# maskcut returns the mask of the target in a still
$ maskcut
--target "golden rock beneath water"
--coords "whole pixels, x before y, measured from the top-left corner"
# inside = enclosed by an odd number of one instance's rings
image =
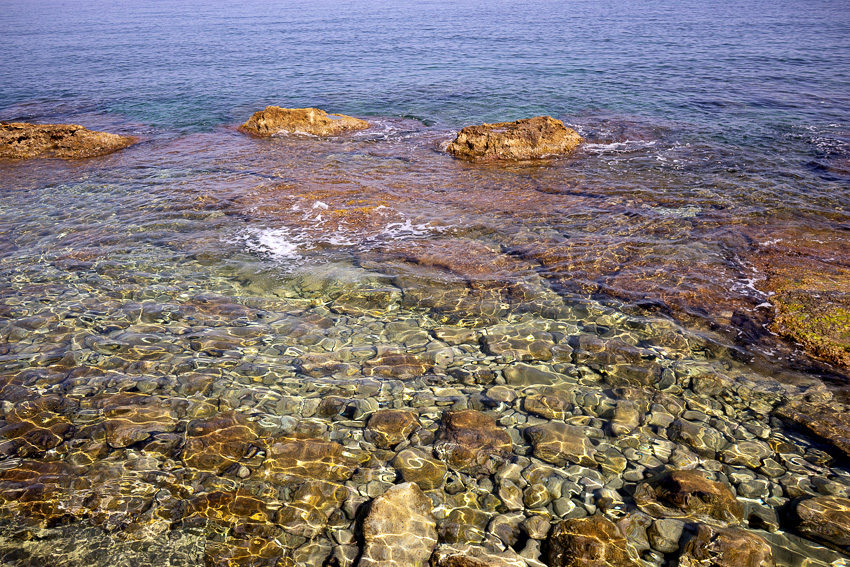
[[[511,438],[505,430],[499,427],[493,418],[475,410],[462,410],[444,412],[435,448],[452,469],[469,472],[473,474],[481,473],[492,474],[501,462],[513,449]]]
[[[774,567],[775,563],[773,558],[772,549],[766,540],[758,535],[739,528],[716,528],[703,524],[699,524],[695,536],[687,542],[678,564],[682,567],[697,567],[705,565],[710,565],[714,567]]]
[[[585,518],[565,520],[556,525],[549,536],[546,563],[552,567],[632,567],[638,565],[630,555],[626,538],[614,523],[602,516],[597,515]]]
[[[686,518],[722,527],[739,524],[743,519],[743,509],[729,486],[723,483],[709,480],[701,472],[692,470],[676,470],[662,475],[648,482],[640,484],[635,491],[634,498],[636,504],[644,513],[657,518]]]
[[[583,140],[577,132],[565,126],[561,121],[548,116],[541,116],[509,122],[464,127],[447,148],[447,152],[456,157],[479,160],[530,159],[569,153],[579,145]]]
[[[534,456],[558,466],[566,466],[571,463],[594,468],[597,464],[595,458],[596,451],[581,427],[569,425],[558,422],[551,422],[543,425],[528,427],[524,432],[534,447]]]
[[[830,496],[818,496],[818,497],[803,499],[797,502],[794,510],[796,530],[805,536],[839,548],[846,551],[850,544],[850,499]]]
[[[391,487],[381,496],[374,500],[368,515],[364,520],[362,529],[365,546],[358,567],[424,567],[429,564],[429,558],[437,543],[436,523],[432,515],[432,502],[416,484],[408,482]]]
[[[268,137],[281,132],[312,135],[317,136],[333,136],[349,131],[361,130],[369,127],[368,122],[350,116],[339,114],[329,114],[318,108],[302,108],[294,109],[269,106],[264,110],[256,112],[239,128],[243,131],[261,137]]]
[[[252,444],[257,438],[257,429],[253,422],[248,421],[245,415],[239,412],[230,411],[216,415],[210,418],[193,420],[188,424],[183,459],[186,465],[201,470],[220,474],[229,467],[238,462],[250,451]]]
[[[267,457],[261,466],[256,471],[257,477],[266,481],[287,484],[298,484],[311,479],[338,482],[344,482],[352,476],[357,461],[338,443],[316,439],[291,436],[279,438],[267,448]]]
[[[62,158],[86,158],[106,155],[129,146],[137,142],[138,138],[96,131],[91,131],[80,125],[69,124],[0,123],[0,158],[15,159],[25,159],[51,157]]]
[[[788,402],[775,410],[774,414],[780,418],[798,425],[831,444],[846,456],[850,456],[850,418],[846,406],[836,402],[812,403],[801,400]]]
[[[379,410],[370,417],[365,434],[366,439],[381,448],[389,448],[405,440],[410,434],[421,426],[417,416],[414,412],[403,410]]]

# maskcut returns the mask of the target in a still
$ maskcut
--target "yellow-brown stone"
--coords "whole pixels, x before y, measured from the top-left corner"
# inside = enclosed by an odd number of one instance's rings
[[[743,519],[743,508],[728,485],[707,479],[703,473],[693,470],[677,470],[665,473],[650,481],[640,484],[635,491],[634,498],[636,504],[644,513],[657,518],[686,518],[721,527],[740,524]]]
[[[0,123],[0,159],[24,159],[50,157],[61,158],[85,158],[106,155],[136,143],[138,138],[89,130],[79,125],[69,124],[41,125],[25,123]]]
[[[278,483],[298,483],[312,479],[339,482],[349,479],[353,475],[356,460],[344,450],[343,446],[337,443],[318,439],[290,436],[280,438],[268,446],[266,459],[256,472],[257,478]]]
[[[492,474],[498,466],[513,450],[511,438],[505,430],[499,427],[493,418],[475,410],[463,410],[459,411],[448,411],[443,414],[435,448],[438,454],[442,456],[448,465],[455,470],[473,473],[485,473]]]
[[[550,567],[638,567],[637,563],[630,554],[626,538],[614,523],[602,516],[598,515],[589,517],[562,521],[555,526],[549,536],[546,563]]]
[[[365,433],[366,439],[381,448],[389,448],[396,445],[407,438],[413,432],[421,426],[416,413],[406,410],[380,410],[371,415]]]
[[[250,451],[253,443],[257,438],[257,429],[255,424],[247,420],[244,414],[234,411],[230,411],[213,416],[207,419],[192,420],[187,426],[186,439],[183,455],[183,460],[186,465],[194,468],[219,474],[246,456]]]
[[[254,135],[266,137],[282,132],[320,136],[332,136],[348,131],[353,131],[368,128],[368,122],[353,117],[340,114],[328,114],[323,110],[315,108],[283,108],[276,106],[268,106],[264,110],[254,113],[239,129]]]
[[[432,502],[415,483],[405,483],[391,487],[381,496],[374,500],[368,514],[363,523],[362,531],[365,545],[358,567],[425,567],[437,542],[436,523],[432,515]]]
[[[695,536],[687,542],[678,563],[679,567],[700,567],[708,565],[715,567],[771,567],[775,566],[771,547],[765,539],[754,533],[738,528],[718,528],[699,523]]]
[[[562,122],[549,116],[540,116],[508,123],[509,122],[464,127],[446,149],[452,156],[470,159],[493,160],[508,159],[534,159],[552,155],[569,153],[583,141],[577,132],[564,126]]]

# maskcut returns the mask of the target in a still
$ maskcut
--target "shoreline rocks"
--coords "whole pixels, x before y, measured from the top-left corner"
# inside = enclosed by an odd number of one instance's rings
[[[507,122],[469,126],[462,129],[448,146],[446,151],[455,157],[476,160],[532,159],[568,153],[577,147],[583,140],[577,132],[564,126],[562,122],[549,116],[540,116],[511,122]]]
[[[283,108],[276,106],[268,106],[263,110],[256,112],[243,124],[238,128],[243,132],[260,137],[269,137],[282,132],[320,136],[332,136],[351,131],[361,130],[369,127],[369,123],[363,120],[340,114],[329,114],[323,110],[316,108]]]
[[[41,124],[19,123],[0,123],[0,159],[64,158],[68,160],[104,156],[137,143],[139,138],[89,130],[82,126],[74,124]]]

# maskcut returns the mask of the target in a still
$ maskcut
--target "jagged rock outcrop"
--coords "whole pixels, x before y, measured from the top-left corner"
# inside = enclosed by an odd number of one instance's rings
[[[73,124],[0,123],[0,159],[24,159],[52,157],[73,159],[95,157],[112,153],[136,143],[138,139],[134,137],[89,130],[82,126]]]
[[[315,108],[302,108],[294,109],[269,106],[263,110],[255,113],[239,128],[243,131],[256,136],[267,137],[282,132],[320,136],[333,136],[349,131],[354,131],[368,128],[368,122],[350,116],[339,114],[328,114],[323,110]]]
[[[448,146],[446,151],[456,157],[477,160],[530,159],[568,153],[584,140],[578,133],[564,125],[561,121],[547,115],[522,120],[492,124],[486,124],[464,127]]]

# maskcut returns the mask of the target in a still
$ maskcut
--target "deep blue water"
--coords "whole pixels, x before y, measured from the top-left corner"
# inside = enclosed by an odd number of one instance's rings
[[[0,4],[0,33],[3,37],[0,65],[0,110],[2,118],[37,118],[52,111],[115,113],[158,128],[196,131],[243,119],[245,113],[271,103],[286,106],[313,105],[359,115],[408,116],[452,127],[489,120],[505,120],[546,113],[565,118],[602,111],[686,122],[705,133],[732,132],[733,139],[776,134],[776,129],[803,124],[821,127],[837,123],[846,129],[850,104],[850,7],[840,0],[792,1],[665,2],[660,0],[599,2],[534,0],[530,2],[486,1],[365,2],[293,1],[88,2],[3,0]]]

